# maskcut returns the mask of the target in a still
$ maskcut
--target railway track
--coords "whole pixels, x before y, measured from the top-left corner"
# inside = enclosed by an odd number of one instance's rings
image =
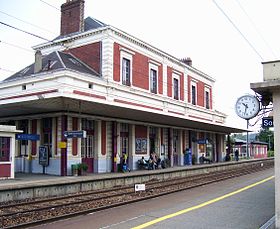
[[[169,180],[161,181],[154,180],[154,181],[146,183],[146,190],[143,192],[135,192],[133,185],[113,188],[110,189],[86,192],[60,197],[49,198],[33,200],[29,200],[24,202],[11,202],[0,206],[0,228],[26,228],[32,226],[54,221],[101,210],[152,198],[204,185],[215,182],[256,172],[273,167],[273,163],[266,163],[268,164],[256,165],[249,165],[241,169],[235,169],[223,171],[207,173]]]

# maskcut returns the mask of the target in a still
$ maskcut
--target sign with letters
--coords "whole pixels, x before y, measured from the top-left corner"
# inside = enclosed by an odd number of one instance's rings
[[[140,191],[145,191],[145,184],[135,184],[135,192]]]
[[[262,119],[262,127],[265,128],[274,127],[273,118],[274,117],[266,117]]]
[[[37,134],[16,134],[16,140],[25,140],[38,141],[40,138],[41,137]]]
[[[86,138],[86,131],[82,130],[78,130],[80,131],[66,131],[64,132],[64,136],[67,138]]]
[[[49,157],[48,146],[40,146],[39,149],[39,164],[43,166],[48,166],[49,164]]]

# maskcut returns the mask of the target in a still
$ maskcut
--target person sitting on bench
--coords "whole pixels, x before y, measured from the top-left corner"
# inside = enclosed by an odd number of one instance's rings
[[[203,153],[202,156],[200,158],[200,163],[203,164],[205,162],[210,164],[211,162],[211,160],[205,157]]]

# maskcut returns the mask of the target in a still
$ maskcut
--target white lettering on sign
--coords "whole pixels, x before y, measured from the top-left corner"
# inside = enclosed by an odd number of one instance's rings
[[[140,191],[145,191],[145,184],[135,184],[135,192]]]
[[[272,118],[263,118],[262,121],[262,127],[274,127],[273,120]]]

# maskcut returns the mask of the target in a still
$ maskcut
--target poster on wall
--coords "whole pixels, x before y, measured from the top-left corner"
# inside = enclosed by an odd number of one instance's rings
[[[146,154],[147,152],[147,139],[145,138],[136,138],[135,141],[135,153],[138,154]]]

